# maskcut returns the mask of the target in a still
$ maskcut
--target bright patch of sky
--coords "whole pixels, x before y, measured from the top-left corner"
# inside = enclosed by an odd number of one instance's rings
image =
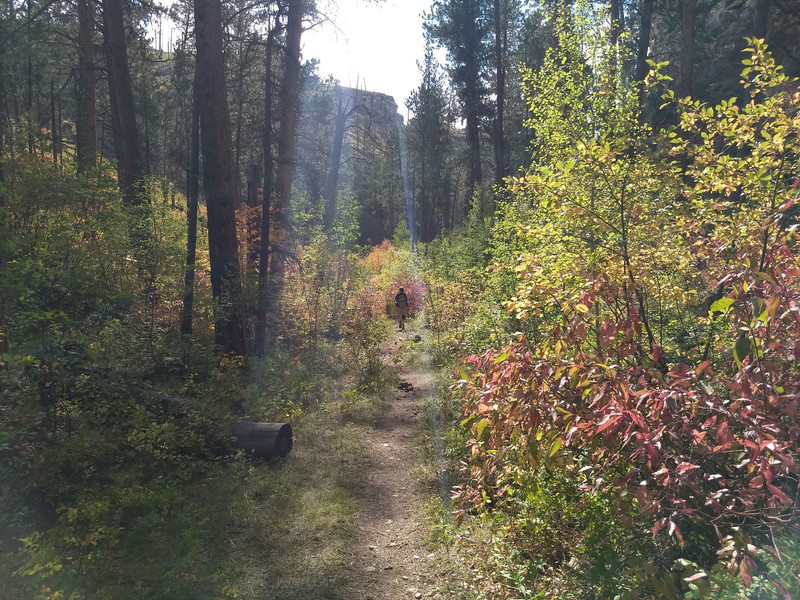
[[[318,73],[323,77],[332,74],[343,86],[360,88],[392,95],[405,116],[405,102],[410,94],[420,84],[421,76],[418,65],[424,57],[423,14],[430,10],[431,0],[340,0],[331,3],[320,2],[319,7],[329,19],[303,33],[303,59],[319,59]]]
[[[302,34],[302,56],[304,60],[318,59],[318,74],[324,79],[330,74],[344,86],[360,88],[393,96],[398,105],[400,114],[406,115],[405,101],[422,80],[418,64],[422,62],[424,55],[423,14],[429,11],[433,0],[317,0],[319,14]],[[178,33],[174,24],[166,19],[149,24],[147,29],[153,44],[169,51]],[[159,4],[168,8],[175,0],[155,0]]]

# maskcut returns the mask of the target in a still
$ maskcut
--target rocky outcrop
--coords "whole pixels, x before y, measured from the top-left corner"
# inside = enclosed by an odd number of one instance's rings
[[[391,131],[395,129],[398,117],[398,105],[392,96],[377,92],[373,92],[361,89],[341,87],[342,95],[349,100],[349,106],[354,109],[353,113],[361,115],[370,119],[371,129],[384,137]]]

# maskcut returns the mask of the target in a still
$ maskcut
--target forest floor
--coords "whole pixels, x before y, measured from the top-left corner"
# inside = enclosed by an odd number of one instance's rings
[[[413,321],[404,332],[394,332],[381,349],[385,369],[374,392],[361,391],[352,380],[331,382],[328,400],[304,417],[295,427],[295,446],[286,461],[249,468],[242,499],[235,505],[228,533],[227,584],[223,597],[240,600],[393,600],[424,598],[465,600],[474,596],[463,581],[464,564],[437,533],[448,520],[447,491],[439,482],[436,454],[436,429],[435,370]]]
[[[393,363],[398,375],[397,391],[385,406],[365,440],[367,461],[363,464],[365,481],[356,515],[357,531],[351,564],[352,598],[377,600],[403,598],[454,598],[453,593],[443,591],[452,585],[453,559],[445,548],[431,544],[431,502],[439,502],[431,497],[433,490],[425,482],[435,465],[426,465],[424,445],[432,440],[422,440],[422,419],[432,410],[435,391],[434,374],[423,350],[405,350],[409,345],[414,346],[422,338],[408,326],[405,332],[396,331],[384,347],[384,359]]]

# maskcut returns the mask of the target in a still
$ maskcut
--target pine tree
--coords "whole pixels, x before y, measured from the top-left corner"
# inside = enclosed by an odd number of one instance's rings
[[[236,201],[236,184],[230,120],[227,105],[227,95],[222,46],[221,6],[219,0],[194,0],[199,93],[197,97],[200,119],[200,131],[208,214],[208,227],[212,290],[217,306],[215,314],[215,335],[218,345],[227,352],[244,355],[246,350],[241,311],[241,297],[238,247],[234,209]]]
[[[486,105],[488,93],[487,73],[491,59],[491,50],[489,44],[489,7],[486,0],[436,0],[433,4],[425,25],[428,38],[446,49],[450,63],[450,76],[460,101],[462,116],[465,120],[467,142],[469,149],[468,187],[470,191],[482,182],[482,171],[480,141],[480,121],[488,112]]]

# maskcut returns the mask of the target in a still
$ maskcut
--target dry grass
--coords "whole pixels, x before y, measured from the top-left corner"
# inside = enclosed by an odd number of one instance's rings
[[[223,597],[233,599],[308,600],[347,598],[350,549],[356,532],[355,517],[365,456],[363,441],[388,385],[379,385],[368,391],[343,390],[332,400],[305,414],[300,423],[294,427],[294,449],[282,463],[246,466],[244,490],[240,499],[232,509],[228,562],[221,575],[229,583],[223,587]]]

